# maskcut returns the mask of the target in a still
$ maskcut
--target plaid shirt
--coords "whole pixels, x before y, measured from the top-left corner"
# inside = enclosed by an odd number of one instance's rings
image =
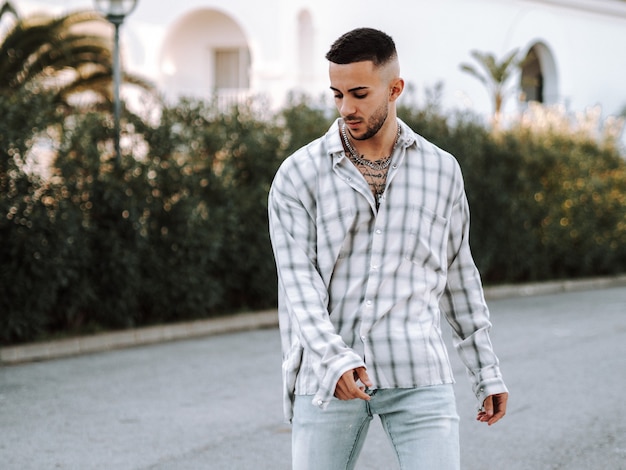
[[[305,146],[283,162],[273,181],[269,197],[270,234],[277,266],[279,289],[279,317],[283,355],[284,410],[286,419],[291,420],[294,395],[313,395],[313,403],[324,408],[333,397],[336,384],[344,372],[364,365],[375,388],[409,388],[454,382],[440,327],[440,310],[444,313],[453,330],[455,345],[472,381],[474,392],[480,403],[489,395],[506,391],[489,337],[490,321],[479,274],[472,257],[469,244],[469,210],[459,165],[453,157],[415,133],[399,119],[401,134],[387,177],[387,186],[377,211],[373,195],[364,178],[344,153],[337,120],[326,135]]]

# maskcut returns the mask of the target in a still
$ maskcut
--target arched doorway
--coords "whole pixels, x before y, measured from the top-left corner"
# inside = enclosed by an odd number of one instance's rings
[[[536,42],[529,48],[521,68],[521,77],[520,88],[522,91],[521,101],[526,102],[534,101],[546,104],[552,104],[557,102],[559,98],[556,67],[552,53],[546,45],[540,42]]]
[[[247,39],[242,29],[233,18],[221,12],[211,9],[203,9],[190,12],[177,21],[166,36],[160,62],[160,68],[164,90],[169,97],[191,96],[217,99],[219,104],[235,103],[248,95],[250,87],[250,79],[251,57]]]

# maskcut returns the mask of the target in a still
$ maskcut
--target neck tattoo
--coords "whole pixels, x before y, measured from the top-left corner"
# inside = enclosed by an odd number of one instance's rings
[[[388,168],[392,160],[393,154],[398,144],[401,131],[399,124],[397,130],[396,138],[390,155],[373,161],[365,159],[363,155],[359,155],[349,139],[345,124],[341,128],[341,133],[344,145],[347,151],[349,158],[361,173],[368,184],[375,198],[376,206],[378,208],[385,190]]]

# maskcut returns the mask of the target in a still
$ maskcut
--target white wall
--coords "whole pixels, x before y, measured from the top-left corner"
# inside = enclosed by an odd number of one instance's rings
[[[228,15],[239,24],[248,42],[252,57],[252,92],[265,92],[278,101],[291,89],[303,88],[313,95],[328,93],[327,68],[324,55],[332,42],[341,34],[354,27],[369,26],[384,30],[394,37],[399,51],[404,79],[417,87],[418,97],[441,80],[444,84],[444,106],[458,108],[469,107],[480,112],[489,112],[492,106],[484,86],[458,68],[461,62],[471,62],[470,51],[474,49],[495,53],[499,58],[517,46],[525,51],[536,41],[544,42],[554,55],[557,77],[558,101],[573,110],[581,110],[588,106],[601,105],[605,114],[618,113],[626,104],[626,52],[626,2],[615,0],[390,0],[383,2],[377,0],[267,0],[261,8],[254,0],[139,0],[138,7],[123,25],[122,35],[125,64],[133,71],[145,75],[163,86],[177,88],[192,76],[201,73],[200,69],[188,71],[177,76],[169,76],[163,66],[163,53],[169,49],[165,42],[178,21],[186,15],[200,9],[215,9]],[[298,13],[307,7],[313,21],[313,56],[310,63],[313,76],[304,83],[298,69]],[[41,0],[19,2],[18,9],[27,11],[38,5],[57,12],[72,9],[93,7],[91,0]],[[203,38],[199,31],[189,31],[192,38]],[[507,110],[517,109],[513,98],[508,104]],[[194,53],[189,48],[176,53]]]

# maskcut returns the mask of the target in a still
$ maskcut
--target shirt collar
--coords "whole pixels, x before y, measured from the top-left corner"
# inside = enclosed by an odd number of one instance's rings
[[[326,143],[329,155],[339,157],[343,156],[343,152],[344,150],[339,131],[340,130],[340,126],[343,122],[342,118],[337,118],[331,126],[326,134]]]
[[[326,143],[329,155],[339,157],[337,160],[339,161],[343,155],[344,150],[339,131],[343,122],[342,118],[337,118],[330,127],[325,137],[326,139]],[[398,145],[407,148],[414,144],[419,147],[419,144],[414,133],[411,128],[398,118],[398,122],[401,128],[401,134],[399,140]]]

